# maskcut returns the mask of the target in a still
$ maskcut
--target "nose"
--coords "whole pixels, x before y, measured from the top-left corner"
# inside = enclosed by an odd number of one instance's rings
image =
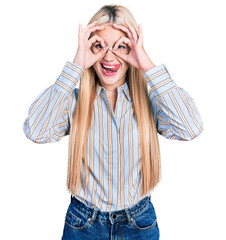
[[[116,59],[115,58],[115,56],[113,52],[109,49],[108,49],[104,57],[104,60],[109,61]]]

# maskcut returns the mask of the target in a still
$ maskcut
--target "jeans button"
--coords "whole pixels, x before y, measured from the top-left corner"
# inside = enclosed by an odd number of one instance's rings
[[[114,214],[112,215],[113,219],[116,219],[116,214]]]

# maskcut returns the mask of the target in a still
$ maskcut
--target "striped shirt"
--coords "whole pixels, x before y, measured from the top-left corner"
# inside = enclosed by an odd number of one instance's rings
[[[84,182],[82,188],[77,190],[73,195],[88,206],[97,208],[102,211],[113,211],[123,209],[131,206],[137,202],[142,198],[141,157],[138,139],[137,123],[133,112],[131,99],[127,82],[117,88],[118,93],[115,111],[113,111],[111,104],[108,98],[104,87],[99,86],[95,100],[91,123],[89,130],[87,154],[89,170],[89,183],[86,190]],[[61,138],[69,134],[72,118],[76,105],[80,80],[84,70],[72,62],[67,61],[60,75],[52,85],[46,89],[35,98],[28,111],[28,116],[23,124],[23,130],[27,138],[36,143],[51,143],[59,141]],[[203,129],[203,124],[199,113],[192,97],[183,89],[179,87],[171,77],[165,65],[161,64],[143,73],[147,82],[149,95],[152,103],[153,113],[156,124],[157,132],[164,137],[168,139],[175,139],[185,141],[193,139],[199,135]],[[150,195],[149,191],[146,195]]]

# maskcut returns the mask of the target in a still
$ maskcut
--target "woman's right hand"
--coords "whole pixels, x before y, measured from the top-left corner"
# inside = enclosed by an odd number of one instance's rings
[[[97,35],[92,36],[89,40],[89,38],[91,33],[97,30],[100,30],[104,29],[104,26],[95,26],[96,22],[95,20],[94,22],[88,25],[82,30],[82,26],[80,23],[79,26],[78,43],[78,47],[75,58],[74,57],[73,63],[81,67],[85,70],[91,66],[105,54],[109,46],[105,46],[103,39]],[[101,51],[95,54],[91,51],[91,46],[97,41],[99,41],[102,47]]]

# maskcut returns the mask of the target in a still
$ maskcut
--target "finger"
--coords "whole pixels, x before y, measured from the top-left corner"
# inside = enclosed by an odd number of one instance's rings
[[[120,58],[125,61],[128,62],[128,55],[120,53],[121,52],[115,51],[113,53]]]
[[[138,27],[139,31],[139,38],[137,43],[139,43],[141,45],[143,42],[143,31],[140,23]]]
[[[96,54],[94,55],[98,58],[96,58],[97,60],[96,61],[103,57],[105,55],[109,48],[109,45],[107,45],[104,51],[104,49],[103,49],[99,52]]]
[[[113,25],[112,23],[112,26],[118,29],[120,29],[125,32],[126,32],[127,36],[130,38],[132,38],[132,35],[128,28],[124,27],[125,26],[119,25],[114,23]]]
[[[81,38],[82,24],[79,23],[78,32],[78,42],[80,42]]]
[[[132,33],[134,40],[137,41],[137,34],[133,27],[132,28],[132,24],[131,26],[127,19],[128,18],[124,17],[124,20],[129,29]]]
[[[122,43],[128,44],[127,45],[131,48],[132,47],[130,39],[129,39],[126,37],[121,37],[116,43],[113,49],[113,51],[117,50],[119,45]]]
[[[97,22],[98,21],[96,21],[92,22],[91,24],[89,24],[85,27],[83,28],[85,29],[81,29],[81,30],[82,33],[86,33],[90,28],[94,27]]]
[[[96,21],[93,22],[87,25],[84,29],[85,30],[86,30],[94,26],[96,26],[94,25],[98,22]]]
[[[94,27],[93,27],[87,30],[87,32],[85,32],[85,39],[89,39],[91,37],[91,33],[97,30],[101,30],[105,28],[104,26],[96,26]]]
[[[93,44],[98,41],[101,43],[102,48],[104,48],[105,44],[104,45],[104,40],[100,37],[97,35],[95,35],[89,39],[88,44],[87,45],[89,49],[92,45]]]

